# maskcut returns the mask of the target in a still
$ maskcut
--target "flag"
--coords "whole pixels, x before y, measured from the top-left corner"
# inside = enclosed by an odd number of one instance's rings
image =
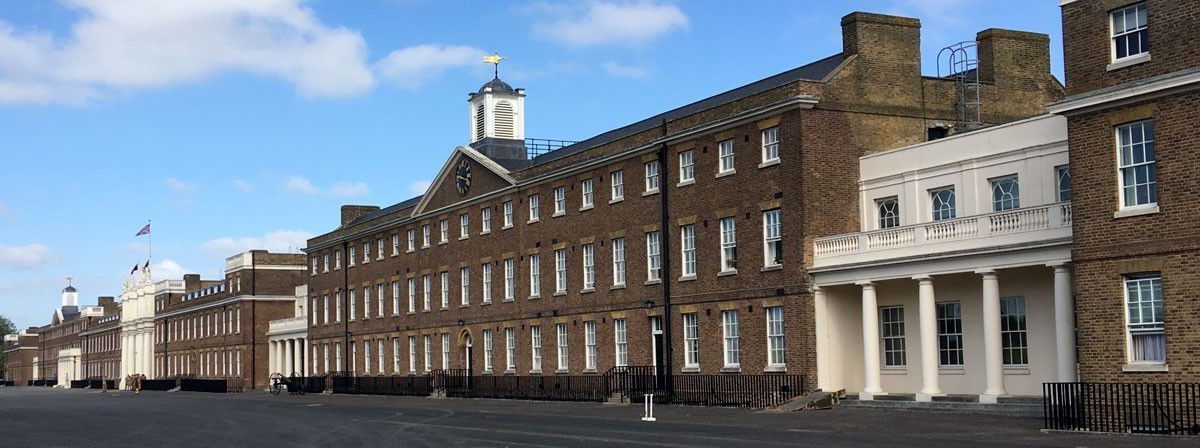
[[[150,265],[150,260],[147,260],[142,268],[144,270],[145,270],[149,269]]]
[[[150,224],[148,223],[135,234],[135,236],[138,236],[150,234]]]
[[[139,268],[138,264],[135,263],[130,273],[130,275],[132,275],[137,272]]]

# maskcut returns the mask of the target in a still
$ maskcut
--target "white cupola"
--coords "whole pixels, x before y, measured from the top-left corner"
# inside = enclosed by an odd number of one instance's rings
[[[469,142],[474,143],[488,138],[524,141],[524,89],[515,89],[497,77],[486,83],[476,92],[469,94]]]
[[[77,291],[71,284],[71,280],[72,279],[68,278],[68,286],[62,290],[62,307],[76,307],[78,304],[78,295]]]

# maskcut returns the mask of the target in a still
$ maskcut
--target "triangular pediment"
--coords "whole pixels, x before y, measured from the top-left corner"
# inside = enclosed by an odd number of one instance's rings
[[[472,148],[459,145],[447,160],[412,213],[416,215],[446,207],[513,186],[516,182],[510,175],[508,170]]]

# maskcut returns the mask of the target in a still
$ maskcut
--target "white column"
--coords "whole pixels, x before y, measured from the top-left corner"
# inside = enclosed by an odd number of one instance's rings
[[[980,398],[980,403],[996,403],[999,396],[1006,394],[1003,383],[1002,353],[1000,311],[1000,299],[997,273],[992,270],[982,270],[977,272],[982,275],[982,295],[984,346],[984,352],[986,387]]]
[[[928,276],[918,276],[913,278],[918,281],[918,309],[921,358],[922,389],[916,396],[916,401],[932,401],[932,397],[945,395],[941,392],[939,385],[937,328],[935,295],[932,278]]]
[[[880,385],[879,325],[878,320],[878,309],[874,286],[872,282],[859,282],[862,289],[862,312],[864,367],[864,388],[860,395],[860,400],[873,400],[874,396],[885,395]]]
[[[300,367],[299,371],[302,376],[308,376],[308,367],[312,361],[309,359],[310,353],[307,341],[307,338],[300,338],[300,351],[301,355],[300,360]]]
[[[276,351],[276,340],[269,340],[268,345],[268,365],[269,373],[273,373],[278,372],[277,366],[278,358]]]
[[[294,364],[294,354],[292,349],[293,347],[293,340],[287,339],[285,342],[285,356],[286,362],[284,375],[290,376],[293,370]]]
[[[1061,382],[1073,382],[1077,380],[1077,374],[1075,344],[1075,326],[1074,305],[1070,270],[1064,265],[1055,265],[1054,270],[1054,300],[1057,367],[1057,380]]]
[[[812,288],[814,300],[814,331],[816,339],[815,343],[816,353],[817,385],[819,390],[826,391],[834,390],[829,380],[828,365],[830,361],[826,338],[826,335],[828,323],[826,321],[827,317],[826,296],[825,291],[816,285]]]

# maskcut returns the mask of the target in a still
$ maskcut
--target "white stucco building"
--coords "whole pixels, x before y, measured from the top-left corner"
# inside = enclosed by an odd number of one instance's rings
[[[125,387],[124,383],[127,376],[140,373],[148,378],[155,378],[154,360],[155,298],[158,294],[174,293],[182,293],[185,288],[181,280],[164,280],[153,284],[149,269],[145,269],[125,283],[121,296],[121,388]]]
[[[296,286],[295,312],[293,317],[270,321],[267,335],[269,342],[269,359],[270,373],[280,373],[286,376],[290,376],[294,373],[300,376],[308,376],[307,360],[316,358],[316,352],[312,353],[313,358],[308,358],[308,314],[304,308],[307,301],[307,285]]]
[[[976,395],[985,404],[1007,395],[1038,395],[1043,381],[1073,381],[1076,373],[1073,306],[1069,265],[1072,238],[1066,120],[1060,116],[1045,115],[863,157],[860,161],[860,233],[819,238],[814,241],[814,263],[810,272],[814,280],[819,388],[826,391],[843,389],[867,400],[886,394],[910,394],[920,402],[946,395]]]

